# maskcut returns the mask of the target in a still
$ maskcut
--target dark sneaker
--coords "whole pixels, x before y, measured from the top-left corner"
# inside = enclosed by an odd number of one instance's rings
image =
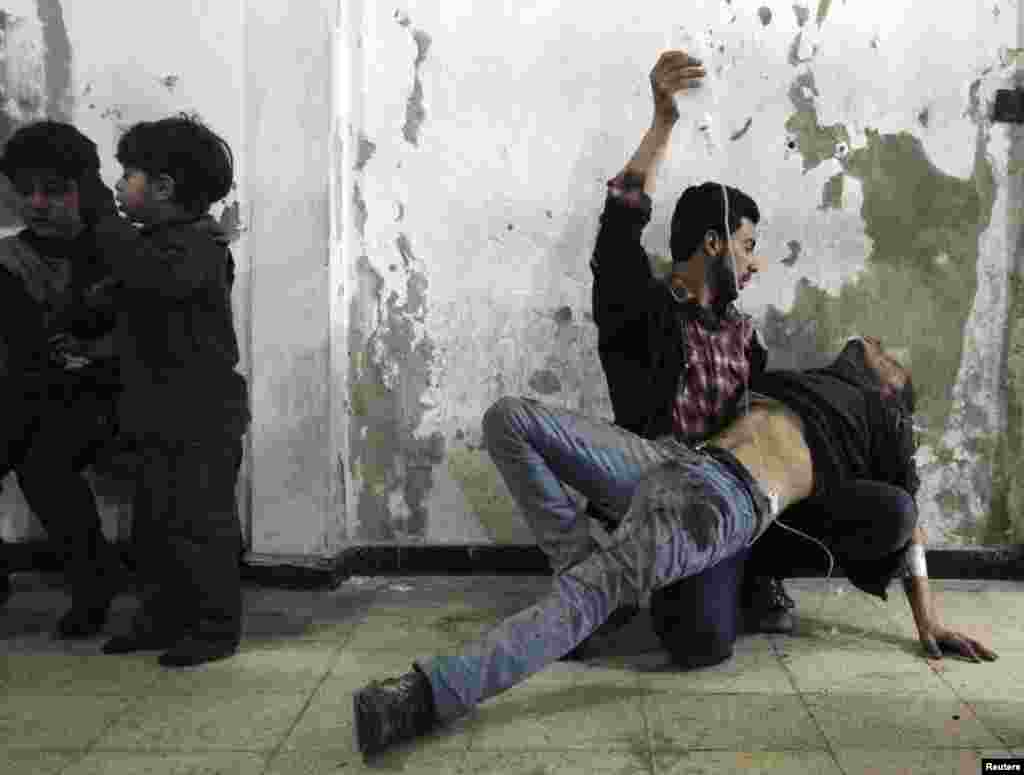
[[[82,639],[94,637],[102,632],[108,616],[110,601],[89,604],[74,603],[58,622],[55,637],[59,639]]]
[[[166,667],[189,667],[223,659],[233,656],[238,651],[238,642],[234,640],[214,640],[198,638],[193,636],[187,636],[179,641],[158,659],[160,665]]]
[[[116,636],[107,641],[101,649],[104,654],[118,655],[144,651],[169,649],[181,640],[181,634],[135,632],[127,635]]]
[[[751,577],[745,585],[743,602],[745,627],[748,632],[772,634],[792,634],[795,625],[791,610],[795,607],[795,603],[785,590],[781,579],[764,576]]]
[[[619,607],[591,634],[564,656],[560,657],[558,661],[583,661],[594,655],[596,646],[601,639],[605,638],[621,629],[638,614],[640,609],[638,605],[627,604]]]
[[[376,754],[397,743],[415,738],[428,732],[438,724],[429,680],[419,670],[415,669],[401,677],[372,682],[353,695],[355,744],[365,758]]]

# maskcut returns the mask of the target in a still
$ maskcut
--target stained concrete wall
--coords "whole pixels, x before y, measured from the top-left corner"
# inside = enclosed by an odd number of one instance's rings
[[[425,0],[411,3],[348,3],[358,33],[349,50],[357,106],[343,106],[358,153],[346,169],[353,238],[346,243],[357,290],[350,304],[351,432],[348,537],[356,542],[527,541],[531,538],[480,445],[480,414],[500,394],[521,394],[608,417],[610,412],[590,314],[589,260],[607,178],[618,172],[651,119],[647,75],[660,49],[671,44],[697,51],[712,72],[710,93],[690,100],[665,166],[645,242],[654,254],[667,254],[667,221],[679,190],[702,179],[721,179],[750,191],[762,206],[761,246],[772,265],[746,294],[742,304],[761,321],[776,367],[817,366],[853,332],[878,335],[913,367],[919,392],[923,521],[935,544],[1020,542],[1024,532],[1014,471],[1021,463],[1018,267],[1019,195],[1011,132],[986,118],[994,90],[1012,84],[1018,45],[1018,7],[1004,0],[949,5],[939,14],[924,0],[782,3],[727,0],[676,5],[644,0],[605,8],[580,0],[516,3]],[[709,115],[709,143],[694,124]]]
[[[121,125],[182,110],[196,111],[226,136],[236,151],[238,187],[220,217],[237,230],[236,316],[255,417],[240,495],[254,560],[318,561],[356,543],[530,542],[532,538],[480,444],[480,416],[499,395],[524,394],[605,417],[611,416],[590,313],[590,256],[607,179],[619,170],[650,122],[648,72],[661,48],[680,45],[698,51],[712,71],[712,88],[681,123],[660,179],[654,219],[644,239],[651,254],[667,254],[667,223],[674,198],[685,185],[712,177],[742,186],[763,206],[762,246],[772,266],[745,295],[744,307],[761,321],[777,367],[815,365],[852,332],[880,335],[913,366],[920,396],[923,521],[935,543],[1018,543],[1024,530],[1014,473],[1024,453],[1019,236],[1022,162],[1015,133],[986,119],[993,91],[1013,82],[1020,43],[1018,8],[1004,0],[935,9],[921,0],[798,3],[702,2],[682,8],[646,0],[606,9],[578,0],[508,3],[440,0],[387,4],[358,0],[271,4],[263,0],[119,3],[101,0],[3,0],[0,131],[44,114],[75,121],[101,144],[108,181],[117,174],[111,151]],[[0,520],[8,538],[32,534],[31,518]],[[691,118],[708,114],[711,132],[700,134]]]

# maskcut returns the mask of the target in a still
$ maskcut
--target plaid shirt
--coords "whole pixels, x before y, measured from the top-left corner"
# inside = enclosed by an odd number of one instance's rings
[[[700,319],[691,319],[685,324],[684,334],[690,358],[673,408],[673,421],[675,436],[685,438],[700,437],[712,430],[750,378],[750,347],[756,333],[752,320],[730,308],[717,330],[706,327]]]

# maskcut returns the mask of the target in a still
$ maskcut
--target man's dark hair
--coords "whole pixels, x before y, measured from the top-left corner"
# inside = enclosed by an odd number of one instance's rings
[[[226,197],[232,188],[234,173],[232,152],[226,141],[206,126],[195,116],[183,113],[176,116],[150,122],[140,122],[129,128],[118,141],[116,157],[123,167],[139,169],[152,179],[167,174],[175,183],[173,200],[194,214],[205,214],[212,204]]]
[[[686,261],[700,245],[708,231],[712,231],[723,240],[729,236],[721,234],[725,211],[721,186],[714,182],[705,182],[698,186],[691,186],[684,190],[676,204],[671,221],[670,251],[674,263]],[[742,218],[749,218],[752,223],[757,224],[760,218],[758,207],[752,198],[737,188],[728,186],[729,230],[730,235],[738,229]]]
[[[72,125],[51,120],[42,120],[22,127],[15,131],[6,142],[0,164],[0,171],[13,181],[19,172],[25,170],[52,170],[64,180],[79,180],[85,173],[100,170],[100,161],[96,144]]]

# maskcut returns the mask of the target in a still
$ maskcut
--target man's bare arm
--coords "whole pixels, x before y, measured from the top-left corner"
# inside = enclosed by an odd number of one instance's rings
[[[650,80],[654,105],[654,114],[651,126],[645,134],[639,146],[622,171],[624,178],[642,181],[644,193],[651,194],[654,190],[657,169],[667,153],[672,131],[679,118],[679,112],[673,98],[676,93],[698,88],[705,72],[700,62],[681,51],[667,51],[662,54],[650,74]]]
[[[998,658],[995,653],[979,642],[967,636],[944,627],[941,623],[931,592],[927,575],[923,572],[923,551],[926,544],[926,536],[922,528],[917,526],[912,536],[909,554],[916,552],[915,546],[920,547],[920,567],[916,569],[913,559],[910,564],[910,574],[903,579],[904,587],[918,631],[920,641],[928,657],[938,659],[942,657],[944,652],[953,654],[975,662],[992,661]]]

